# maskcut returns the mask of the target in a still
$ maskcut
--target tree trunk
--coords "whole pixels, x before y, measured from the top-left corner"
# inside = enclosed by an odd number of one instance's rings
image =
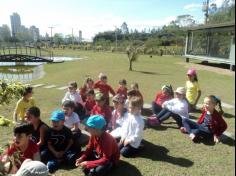
[[[132,62],[133,61],[129,60],[129,71],[132,71]]]

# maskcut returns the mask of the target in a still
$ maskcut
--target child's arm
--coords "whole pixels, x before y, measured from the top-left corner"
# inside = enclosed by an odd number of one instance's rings
[[[39,152],[38,152],[34,154],[33,159],[33,160],[38,161],[40,161],[41,160]]]
[[[201,90],[198,90],[197,95],[197,97],[194,104],[194,106],[195,108],[200,98],[201,94]]]
[[[66,92],[66,93],[63,99],[62,98],[62,103],[70,98],[68,98],[69,96],[69,92]]]
[[[78,122],[74,123],[72,129],[71,127],[71,131],[77,131],[79,128]]]
[[[59,154],[60,153],[56,151],[52,145],[51,142],[48,142],[48,148],[56,158],[60,158]]]
[[[40,129],[40,138],[38,143],[36,144],[39,146],[43,145],[45,142],[45,136],[47,129],[47,128],[44,124]]]
[[[139,139],[142,138],[144,126],[144,124],[137,124],[136,129],[134,135],[129,137],[129,138],[124,141],[124,144],[125,146],[133,142],[134,142]]]

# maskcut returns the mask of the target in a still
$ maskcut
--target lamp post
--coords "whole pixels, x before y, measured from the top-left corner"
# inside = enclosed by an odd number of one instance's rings
[[[208,22],[208,18],[209,14],[208,16],[209,8],[209,0],[205,0],[207,1],[203,2],[202,11],[205,12],[205,24],[209,23]]]

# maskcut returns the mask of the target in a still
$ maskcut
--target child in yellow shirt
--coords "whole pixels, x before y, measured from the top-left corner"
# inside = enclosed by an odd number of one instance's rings
[[[189,69],[187,73],[188,79],[186,82],[186,97],[189,103],[189,105],[190,111],[194,111],[196,108],[196,106],[201,95],[201,90],[199,85],[197,76],[196,71],[195,69]]]
[[[30,108],[31,107],[35,106],[35,101],[32,97],[33,92],[33,88],[31,87],[26,87],[22,95],[22,98],[17,102],[13,116],[13,120],[16,122],[18,121],[18,117],[19,117],[19,121],[21,122],[25,121],[25,116],[26,110]]]

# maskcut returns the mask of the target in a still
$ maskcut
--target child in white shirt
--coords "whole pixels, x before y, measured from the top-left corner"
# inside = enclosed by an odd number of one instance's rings
[[[141,142],[143,137],[144,123],[143,117],[141,115],[141,110],[143,103],[142,98],[140,97],[132,97],[129,101],[129,110],[128,117],[124,124],[123,125],[121,130],[122,134],[121,135],[121,139],[119,143],[120,149],[120,153],[125,157],[130,157],[138,153]]]
[[[120,94],[116,94],[112,99],[114,107],[114,109],[112,113],[112,118],[110,122],[109,127],[111,131],[110,133],[114,138],[119,139],[121,136],[121,130],[123,125],[127,120],[128,115],[127,110],[124,105],[125,101],[124,97]]]
[[[160,124],[171,116],[176,122],[179,127],[179,128],[183,126],[182,123],[182,119],[187,118],[189,118],[188,109],[188,103],[185,97],[186,91],[187,90],[183,87],[178,87],[175,92],[176,96],[176,98],[166,101],[162,104],[162,108],[163,108],[157,116],[157,123]]]
[[[68,86],[68,90],[65,95],[63,99],[62,100],[62,105],[65,101],[69,100],[74,102],[75,106],[74,110],[79,116],[84,115],[85,112],[84,107],[84,103],[79,92],[77,91],[77,87],[78,87],[76,82],[74,80],[73,82],[69,82]]]

